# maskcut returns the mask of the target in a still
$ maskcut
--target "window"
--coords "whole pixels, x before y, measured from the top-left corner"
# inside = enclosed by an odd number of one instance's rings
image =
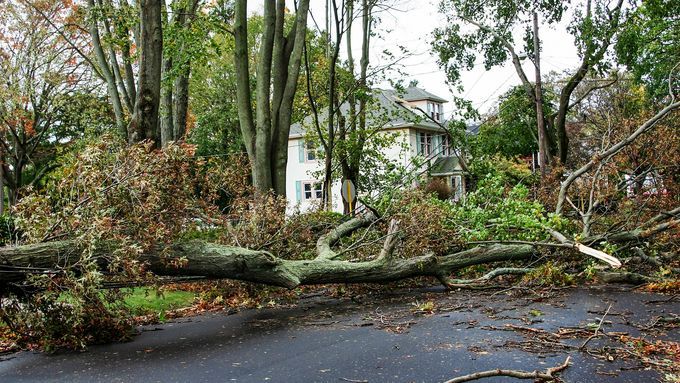
[[[302,181],[303,191],[303,196],[304,200],[318,200],[322,198],[323,191],[322,188],[322,183],[317,181]]]
[[[453,149],[450,144],[450,140],[448,135],[446,134],[445,134],[441,136],[441,155],[444,156],[452,156],[453,154]]]
[[[304,148],[304,158],[305,162],[314,162],[317,160],[316,155],[316,151],[317,149],[312,143],[306,142]]]
[[[418,154],[420,155],[427,156],[431,155],[432,151],[432,143],[433,135],[429,133],[421,133],[417,133],[418,147]]]
[[[430,117],[436,121],[440,121],[443,117],[443,109],[442,104],[429,101],[427,103],[427,113]]]

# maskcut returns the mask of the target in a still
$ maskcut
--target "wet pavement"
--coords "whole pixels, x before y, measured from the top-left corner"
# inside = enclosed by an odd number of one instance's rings
[[[557,290],[552,292],[502,291],[440,291],[436,289],[367,296],[359,301],[313,297],[306,298],[294,307],[243,311],[232,316],[222,311],[159,325],[141,327],[142,333],[131,342],[91,347],[85,352],[50,355],[28,352],[0,356],[0,382],[415,382],[439,382],[472,372],[500,368],[508,369],[541,370],[562,364],[569,354],[573,363],[560,375],[565,382],[656,382],[662,374],[632,358],[622,358],[613,351],[620,343],[613,340],[619,334],[680,342],[679,327],[657,328],[657,318],[680,314],[680,304],[674,297],[636,291],[626,288],[608,286]],[[588,342],[589,353],[578,349],[593,331],[606,311],[601,328],[610,337],[597,337]],[[482,382],[515,382],[513,378],[488,378]],[[427,308],[432,301],[433,313],[418,311]]]

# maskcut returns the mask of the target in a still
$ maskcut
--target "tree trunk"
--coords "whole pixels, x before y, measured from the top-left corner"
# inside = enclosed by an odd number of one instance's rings
[[[133,115],[128,130],[128,142],[134,143],[149,139],[154,141],[157,147],[160,143],[156,141],[159,134],[159,114],[161,82],[162,56],[162,38],[161,5],[160,0],[140,0],[140,33],[141,53],[139,61],[138,86],[138,92]]]
[[[4,165],[5,159],[4,150],[1,145],[0,148],[0,215],[4,215],[5,204],[4,202],[5,198],[4,187]]]
[[[189,100],[189,86],[190,68],[188,67],[180,73],[174,83],[174,96],[175,96],[173,109],[174,111],[174,121],[173,128],[174,126],[173,136],[175,141],[182,140],[187,132],[188,102]]]
[[[545,177],[550,165],[550,157],[548,141],[543,110],[543,101],[540,62],[540,43],[538,31],[538,15],[537,11],[533,11],[533,31],[535,74],[535,99],[537,122],[539,153],[539,164],[541,172],[541,176]]]
[[[264,16],[264,30],[257,62],[256,104],[255,119],[253,117],[252,98],[250,90],[250,80],[247,35],[247,0],[236,0],[235,7],[234,35],[235,41],[234,58],[237,77],[237,104],[241,129],[251,165],[253,184],[258,193],[266,193],[273,189],[276,194],[285,196],[286,186],[286,167],[288,152],[288,139],[291,123],[293,102],[297,85],[304,42],[306,34],[306,28],[309,0],[301,0],[295,16],[294,28],[286,39],[282,38],[283,19],[285,15],[285,2],[265,1]],[[272,87],[275,91],[272,95]]]
[[[107,85],[107,90],[109,98],[112,104],[117,128],[119,133],[122,137],[126,137],[128,133],[125,123],[125,117],[123,111],[123,107],[118,89],[116,85],[116,81],[105,55],[100,39],[98,22],[94,14],[95,5],[94,0],[88,0],[88,6],[90,13],[89,33],[92,39],[92,44],[97,63]]]
[[[349,131],[355,133],[356,148],[354,147],[352,152],[345,152],[341,157],[341,166],[343,175],[343,179],[351,180],[354,184],[356,189],[360,189],[359,177],[361,170],[361,159],[363,155],[363,150],[366,132],[366,113],[367,103],[366,96],[369,92],[367,79],[368,73],[372,16],[372,9],[375,3],[367,0],[362,0],[362,36],[360,65],[358,83],[358,91],[363,95],[359,99],[359,112],[356,111],[356,99],[352,94],[350,97],[350,111],[349,122],[344,123],[349,125]],[[348,26],[348,46],[347,50],[351,52],[351,44],[350,39],[352,27]],[[351,69],[353,73],[354,66],[353,64],[354,60],[352,55],[348,55]],[[343,202],[345,213],[349,213],[349,203]],[[353,14],[353,6],[348,5],[348,14]],[[344,139],[344,134],[342,134],[340,139]],[[354,18],[350,16],[350,21]]]
[[[499,245],[481,246],[446,256],[425,255],[407,259],[393,258],[389,254],[364,262],[352,262],[321,257],[311,260],[285,260],[266,252],[226,246],[199,241],[187,241],[163,250],[159,249],[141,255],[139,259],[147,265],[147,269],[159,275],[174,276],[201,276],[209,278],[227,278],[289,288],[306,285],[333,283],[382,283],[420,276],[431,276],[444,279],[453,272],[472,265],[529,258],[535,249],[530,245]],[[79,259],[80,249],[76,241],[58,241],[24,246],[0,248],[0,283],[16,282],[24,279],[27,272],[42,272],[70,266]],[[102,268],[106,266],[110,248],[102,247],[96,256]],[[175,267],[173,261],[180,261],[185,266]]]
[[[161,146],[165,147],[170,141],[174,141],[174,131],[175,129],[174,124],[173,101],[173,88],[171,83],[168,78],[169,73],[172,69],[173,61],[171,57],[163,58],[163,71],[162,75],[163,81],[162,88],[161,123]]]

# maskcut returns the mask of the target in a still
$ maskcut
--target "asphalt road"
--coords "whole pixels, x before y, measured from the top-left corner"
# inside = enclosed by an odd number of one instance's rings
[[[677,328],[642,335],[638,329],[658,316],[680,313],[680,303],[663,296],[612,287],[563,290],[547,296],[522,295],[494,292],[458,292],[424,291],[366,297],[362,302],[315,297],[305,299],[295,307],[243,311],[233,315],[213,313],[161,325],[141,328],[142,333],[131,342],[91,347],[85,352],[50,355],[28,352],[0,356],[0,382],[326,382],[441,382],[459,375],[496,368],[534,370],[559,365],[571,354],[572,365],[561,374],[565,382],[589,383],[624,382],[653,382],[659,379],[659,372],[639,367],[636,361],[618,359],[607,361],[576,350],[585,339],[567,339],[563,343],[570,347],[542,347],[525,334],[503,330],[506,324],[556,331],[560,328],[583,328],[590,323],[596,323],[611,303],[611,308],[602,327],[604,331],[624,331],[634,336],[644,335],[649,339],[680,340]],[[432,300],[437,310],[429,315],[412,312],[416,304]],[[597,338],[588,344],[595,348],[606,346],[607,339]],[[489,378],[483,382],[516,382],[510,378]]]

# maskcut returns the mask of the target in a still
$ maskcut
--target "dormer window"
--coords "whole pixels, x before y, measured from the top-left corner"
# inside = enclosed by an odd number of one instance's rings
[[[427,104],[427,112],[430,117],[434,120],[438,122],[441,122],[443,115],[443,108],[441,103],[434,102],[432,101],[428,101]]]

